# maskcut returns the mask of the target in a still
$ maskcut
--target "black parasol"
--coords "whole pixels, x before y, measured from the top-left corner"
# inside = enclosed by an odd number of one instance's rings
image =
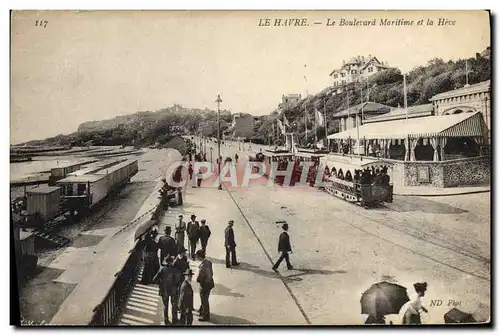
[[[366,291],[363,293],[360,301],[361,305],[361,314],[366,314],[374,316],[382,316],[390,314],[398,314],[403,305],[410,300],[407,294],[407,290],[405,287],[395,284],[387,282],[381,282],[373,285]]]
[[[135,234],[135,240],[139,239],[146,233],[150,230],[150,228],[156,225],[156,221],[152,220],[148,220],[140,225],[141,226],[137,227]]]

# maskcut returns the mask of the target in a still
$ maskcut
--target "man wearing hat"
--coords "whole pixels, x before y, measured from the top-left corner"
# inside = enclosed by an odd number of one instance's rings
[[[163,303],[164,307],[164,322],[166,326],[171,324],[168,318],[168,311],[169,299],[172,306],[172,323],[176,325],[178,321],[177,308],[177,302],[178,292],[177,294],[178,287],[176,281],[176,275],[175,270],[172,266],[172,258],[168,254],[163,260],[162,264],[163,266],[158,272],[152,280],[159,285],[159,294],[162,298]]]
[[[167,255],[169,255],[174,258],[177,253],[177,247],[176,242],[173,237],[169,236],[171,235],[171,226],[166,226],[164,232],[165,230],[165,235],[164,235],[160,237],[158,242],[160,250],[160,260],[164,260]]]
[[[236,246],[233,227],[235,221],[231,220],[228,223],[228,225],[225,229],[225,237],[226,259],[226,267],[229,268],[232,266],[238,266],[239,264],[236,258],[236,254],[235,250]],[[230,257],[231,259],[231,264],[230,261]]]
[[[278,248],[278,252],[281,252],[281,255],[277,262],[273,265],[273,270],[276,271],[283,260],[284,259],[285,259],[288,270],[292,270],[294,267],[290,264],[288,252],[293,253],[291,248],[290,239],[288,232],[288,225],[285,221],[282,226],[283,231],[280,235],[279,237]]]
[[[183,216],[182,214],[178,216],[179,221],[178,222],[175,226],[175,237],[177,246],[180,251],[180,247],[185,248],[185,240],[186,224],[183,220]]]
[[[193,319],[193,314],[192,314],[194,302],[194,297],[193,290],[191,284],[193,273],[192,269],[188,269],[184,274],[185,278],[181,286],[178,304],[179,309],[181,314],[180,321],[180,325],[192,325]]]
[[[196,221],[196,215],[192,214],[191,216],[191,220],[192,221],[188,222],[187,228],[187,232],[189,241],[189,249],[190,255],[193,260],[195,259],[195,255],[197,242],[199,238],[199,228],[200,226],[198,221]]]
[[[200,294],[201,306],[199,310],[200,316],[199,321],[210,321],[210,315],[209,298],[211,290],[214,288],[213,271],[212,262],[205,258],[205,254],[204,250],[198,250],[196,253],[197,258],[201,261],[199,268],[198,275],[196,280],[200,286]]]
[[[199,230],[199,234],[201,245],[202,250],[206,253],[206,249],[208,242],[208,240],[211,234],[210,228],[206,224],[206,220],[204,219],[201,220],[201,225]]]
[[[172,265],[175,270],[177,275],[176,278],[176,284],[178,288],[178,292],[180,292],[180,287],[182,283],[184,280],[184,274],[186,270],[190,268],[189,262],[187,257],[186,256],[186,250],[185,248],[181,246],[178,251],[178,255],[173,262],[173,265]]]

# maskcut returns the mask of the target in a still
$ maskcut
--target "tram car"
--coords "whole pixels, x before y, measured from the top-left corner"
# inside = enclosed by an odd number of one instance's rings
[[[306,182],[311,186],[315,185],[317,177],[317,173],[324,173],[324,171],[318,171],[321,162],[321,158],[327,155],[326,151],[319,150],[305,149],[298,149],[294,156],[294,166],[292,175],[291,186],[294,186],[297,182],[299,184],[302,173],[303,166],[301,166],[301,162],[312,162],[312,166],[309,166]]]
[[[276,171],[287,171],[288,165],[293,163],[293,153],[287,150],[278,150],[273,151],[267,150],[263,152],[263,161],[266,167],[266,170],[264,174],[268,179],[270,177],[270,173],[272,169],[273,164],[277,164]],[[284,185],[285,176],[278,176],[280,175],[274,177],[274,182],[280,185]]]
[[[324,169],[330,172],[324,185],[324,190],[332,195],[347,201],[355,203],[367,208],[386,202],[390,204],[393,200],[393,186],[390,182],[390,174],[392,174],[393,164],[389,162],[381,160],[363,159],[355,157],[334,157],[336,158],[325,157],[322,163],[328,168]]]

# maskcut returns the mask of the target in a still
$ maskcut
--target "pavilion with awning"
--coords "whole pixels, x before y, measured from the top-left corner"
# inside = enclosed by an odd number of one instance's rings
[[[333,140],[339,143],[353,143],[358,138],[365,143],[370,142],[379,147],[383,157],[390,158],[391,146],[404,146],[404,161],[414,161],[418,160],[414,152],[418,145],[433,148],[432,161],[443,161],[445,156],[445,148],[448,143],[458,141],[467,148],[473,146],[465,142],[464,138],[473,142],[479,147],[487,143],[487,127],[481,114],[481,112],[446,115],[432,116],[408,119],[403,119],[381,122],[370,123],[327,136],[328,140]]]

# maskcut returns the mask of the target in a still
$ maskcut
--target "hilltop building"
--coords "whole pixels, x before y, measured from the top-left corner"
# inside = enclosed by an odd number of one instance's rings
[[[288,94],[282,96],[282,101],[280,105],[280,107],[285,108],[292,106],[297,103],[302,99],[301,96],[301,94]]]
[[[378,72],[392,68],[387,64],[380,61],[377,58],[370,55],[366,58],[358,55],[358,56],[351,58],[348,62],[343,61],[342,66],[338,69],[333,70],[330,74],[333,87],[340,87],[354,82],[358,82],[369,77]]]

